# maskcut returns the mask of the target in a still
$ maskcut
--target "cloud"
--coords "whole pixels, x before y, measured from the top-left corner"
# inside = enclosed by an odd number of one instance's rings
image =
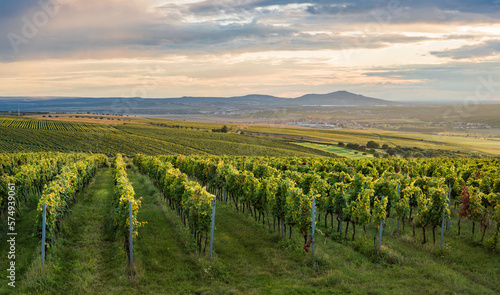
[[[264,50],[338,50],[362,48],[383,48],[395,44],[420,42],[433,39],[429,37],[406,35],[402,32],[390,31],[394,27],[380,25],[395,23],[402,20],[417,21],[423,17],[433,22],[440,20],[439,14],[454,15],[459,11],[482,11],[493,12],[495,5],[487,1],[447,1],[445,5],[437,1],[358,0],[349,2],[308,0],[298,1],[274,0],[208,0],[185,4],[167,4],[156,6],[155,1],[83,0],[63,0],[57,14],[49,19],[48,24],[37,28],[37,35],[26,39],[22,32],[27,22],[34,23],[35,14],[44,12],[37,1],[22,0],[14,2],[5,1],[0,4],[4,10],[13,14],[7,18],[0,18],[0,61],[46,58],[125,58],[157,56],[172,54],[222,54]],[[12,33],[20,37],[13,42]],[[351,23],[360,23],[361,29],[356,26]]]
[[[186,95],[196,86],[198,93],[213,91],[222,96],[224,92],[254,92],[261,89],[276,93],[293,92],[311,92],[311,86],[319,92],[327,92],[343,85],[355,85],[349,90],[380,94],[380,88],[407,89],[416,96],[428,93],[440,93],[447,97],[474,87],[475,76],[497,70],[499,65],[490,63],[479,64],[466,59],[472,57],[492,57],[487,61],[498,61],[494,55],[499,51],[500,27],[500,1],[444,0],[354,0],[350,1],[324,0],[206,0],[202,1],[120,0],[62,0],[57,12],[43,25],[35,25],[36,33],[28,37],[23,34],[27,22],[36,24],[35,15],[45,12],[37,0],[0,1],[0,63],[12,63],[3,67],[4,78],[0,77],[0,90],[10,89],[29,80],[41,90],[63,87],[67,93],[77,93],[91,87],[93,96],[106,88],[106,93],[120,95],[115,88],[134,84],[134,76],[140,76],[144,64],[161,64],[165,61],[176,60],[165,67],[165,79],[172,82],[160,90]],[[43,68],[65,64],[54,71],[57,81],[36,79],[31,76],[51,77]],[[8,36],[12,33],[25,38],[26,42],[18,43],[16,51]],[[92,63],[91,71],[71,71],[81,63]],[[13,74],[4,68],[17,66],[27,67]],[[45,65],[32,74],[27,63],[37,65]],[[440,57],[460,60],[460,62],[444,64]],[[17,93],[25,91],[26,87],[18,86]]]
[[[439,65],[429,64],[417,65],[413,64],[403,65],[395,67],[382,67],[367,69],[364,74],[369,77],[393,78],[403,80],[417,80],[426,81],[421,85],[437,90],[451,92],[461,93],[461,96],[467,95],[474,92],[477,86],[481,84],[481,81],[491,79],[487,78],[494,73],[500,72],[500,61],[494,61],[490,62],[474,63],[452,62]],[[491,78],[494,82],[492,84],[496,92],[500,92],[500,76],[496,75]],[[489,85],[487,88],[491,88]]]
[[[341,35],[337,32],[312,33],[307,31],[309,24],[303,25],[299,23],[287,26],[280,26],[273,23],[280,15],[268,14],[265,19],[253,18],[248,22],[240,22],[203,20],[198,22],[183,21],[177,18],[171,19],[162,14],[162,10],[152,9],[138,1],[129,1],[126,5],[116,0],[103,2],[95,0],[85,2],[73,0],[60,7],[58,14],[49,19],[46,26],[36,28],[37,32],[33,38],[25,38],[23,31],[28,22],[32,27],[35,13],[43,12],[39,6],[34,6],[21,17],[14,21],[0,20],[0,61],[6,62],[10,61],[46,58],[57,59],[146,58],[150,56],[160,56],[172,54],[221,54],[273,50],[315,50],[334,49],[339,50],[355,48],[380,48],[395,43],[403,43],[423,41],[425,37],[413,37],[400,34]],[[254,5],[270,5],[287,4],[288,1],[241,1],[239,5],[231,5],[234,1],[206,1],[188,6],[189,10],[202,11],[218,11],[227,6],[237,9]],[[12,43],[12,38],[7,38],[12,32],[27,42]],[[321,27],[322,20],[315,20],[316,25]]]
[[[438,57],[447,57],[458,60],[461,59],[473,58],[494,56],[500,53],[500,40],[496,39],[490,40],[477,44],[473,45],[468,45],[460,47],[455,49],[440,51],[431,51],[430,53]]]
[[[472,22],[494,22],[500,18],[500,2],[482,0],[478,1],[464,0],[435,1],[431,0],[412,1],[410,0],[384,0],[382,1],[362,0],[348,2],[344,1],[330,1],[326,4],[322,1],[319,3],[312,2],[306,11],[314,15],[333,15],[347,19],[351,22],[358,22],[375,21],[385,23],[417,23],[421,22],[436,23],[440,23],[459,22],[463,23]]]
[[[33,0],[17,0],[15,1],[1,1],[0,4],[0,18],[3,18],[14,17],[28,10],[33,6],[36,5],[37,1]]]

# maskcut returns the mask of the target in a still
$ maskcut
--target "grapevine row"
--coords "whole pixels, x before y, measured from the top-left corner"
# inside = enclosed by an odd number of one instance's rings
[[[141,199],[135,199],[135,193],[132,185],[127,176],[126,167],[121,154],[117,154],[113,163],[114,169],[114,182],[115,186],[114,191],[114,209],[113,214],[114,224],[119,236],[121,236],[124,240],[124,245],[130,260],[129,245],[129,229],[130,225],[129,212],[129,204],[132,203],[132,224],[133,238],[138,237],[138,229],[146,223],[142,222],[139,222],[137,218],[138,212],[141,205]]]
[[[215,162],[208,160],[203,160],[192,157],[172,156],[163,157],[164,161],[169,161],[186,173],[195,177],[204,184],[208,184],[215,193],[223,191],[224,199],[233,202],[237,210],[247,211],[254,216],[255,220],[265,222],[267,215],[268,226],[270,227],[269,211],[272,213],[275,230],[277,221],[282,233],[286,234],[285,223],[290,229],[290,235],[292,227],[296,227],[304,238],[304,248],[307,252],[311,242],[310,232],[312,225],[312,200],[319,197],[313,193],[305,193],[292,179],[284,177],[276,171],[271,169],[261,172],[269,175],[260,179],[249,171],[239,171],[233,165],[222,162]]]
[[[60,229],[59,225],[63,217],[69,210],[70,204],[76,201],[75,199],[76,193],[84,188],[95,174],[97,168],[102,166],[107,163],[107,158],[103,155],[89,155],[73,163],[66,164],[61,170],[61,173],[54,178],[49,184],[45,186],[37,207],[38,216],[36,226],[39,232],[41,232],[42,226],[43,204],[46,204],[46,226],[47,232],[46,239],[51,240]]]
[[[0,126],[4,127],[13,128],[46,130],[88,132],[102,133],[107,132],[114,132],[113,128],[109,126],[90,123],[80,123],[44,120],[29,119],[21,118],[0,118]]]
[[[186,174],[182,173],[177,169],[174,169],[172,165],[164,162],[155,157],[140,155],[136,155],[134,159],[134,164],[138,166],[139,170],[149,176],[160,190],[172,209],[177,211],[186,226],[186,223],[192,231],[197,243],[200,253],[202,250],[203,238],[204,236],[204,242],[203,253],[206,249],[212,216],[212,201],[214,196],[209,193],[200,185],[196,182],[189,180]]]
[[[183,171],[218,191],[228,192],[238,209],[238,202],[259,212],[259,218],[269,210],[278,221],[285,220],[287,224],[297,226],[304,236],[308,230],[300,216],[307,216],[309,201],[315,198],[318,209],[325,216],[336,214],[340,232],[342,221],[347,222],[346,235],[349,224],[353,224],[353,239],[356,225],[364,226],[373,221],[377,226],[381,220],[393,214],[400,221],[409,220],[413,226],[421,228],[423,232],[423,243],[427,242],[425,229],[431,228],[435,242],[435,229],[440,226],[443,219],[449,220],[451,216],[448,193],[450,187],[452,197],[454,189],[471,186],[475,195],[470,202],[473,206],[461,209],[461,218],[466,218],[474,222],[480,222],[483,236],[492,219],[498,224],[494,239],[498,239],[499,192],[497,168],[491,165],[495,161],[490,161],[488,166],[482,166],[484,173],[487,177],[480,178],[481,173],[474,172],[471,166],[457,174],[457,166],[455,161],[442,161],[447,163],[438,167],[435,160],[429,165],[420,165],[423,169],[435,167],[430,174],[424,173],[424,177],[410,171],[406,174],[400,167],[401,161],[384,161],[381,175],[371,161],[354,161],[355,167],[318,172],[309,171],[300,173],[296,170],[278,169],[266,164],[270,158],[245,158],[214,157],[209,159],[192,157],[172,156],[162,158],[172,163]],[[288,166],[279,163],[279,159],[272,158],[273,166],[283,168]],[[284,163],[298,159],[282,159]],[[417,216],[412,216],[414,209]],[[489,161],[478,161],[484,163]]]
[[[16,184],[17,195],[24,198],[26,203],[29,193],[41,194],[44,186],[50,182],[55,176],[61,172],[62,167],[66,164],[74,162],[85,157],[85,154],[72,154],[50,153],[29,153],[27,154],[11,155],[11,158],[14,163],[19,163],[20,165],[15,164],[11,166],[10,174],[6,173],[0,176],[0,210],[5,210],[5,204],[2,204],[2,196],[5,195],[6,186],[9,182]],[[19,198],[17,204],[18,207],[21,201]]]

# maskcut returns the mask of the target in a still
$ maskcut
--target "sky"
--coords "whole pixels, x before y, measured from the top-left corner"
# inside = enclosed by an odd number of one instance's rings
[[[400,101],[426,101],[449,100],[461,101],[500,100],[500,0],[485,1],[479,0],[356,0],[352,1],[222,0],[188,0],[178,1],[156,0],[18,0],[0,2],[0,96],[66,96],[159,98],[189,96],[233,96],[251,94],[265,94],[283,97],[295,97],[308,93],[326,93],[343,90],[378,98]]]

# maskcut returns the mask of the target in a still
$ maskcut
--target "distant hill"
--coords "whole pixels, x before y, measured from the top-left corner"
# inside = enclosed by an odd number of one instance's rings
[[[17,111],[18,107],[23,111],[73,112],[125,113],[134,114],[193,114],[209,112],[226,112],[234,108],[259,109],[270,107],[328,106],[371,106],[394,105],[394,102],[365,96],[344,91],[339,91],[326,94],[309,94],[294,98],[283,98],[274,96],[254,94],[232,97],[191,97],[146,99],[140,98],[123,98],[109,97],[105,98],[85,97],[0,97],[0,111]]]
[[[375,98],[368,97],[344,91],[338,91],[326,94],[309,94],[294,98],[284,98],[267,95],[252,94],[244,96],[230,97],[226,98],[218,97],[188,97],[161,99],[161,101],[173,103],[190,104],[203,104],[207,105],[214,104],[240,105],[257,106],[279,106],[283,107],[292,106],[319,106],[323,105],[342,106],[364,106],[387,105],[394,104],[394,102]]]
[[[366,106],[389,105],[393,104],[395,103],[390,101],[374,98],[368,97],[361,95],[352,93],[345,91],[338,91],[333,93],[323,94],[308,94],[294,99],[298,105],[323,105],[346,106]]]

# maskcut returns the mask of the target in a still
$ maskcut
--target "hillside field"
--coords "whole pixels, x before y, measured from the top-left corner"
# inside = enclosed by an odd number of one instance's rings
[[[500,156],[500,142],[497,138],[462,136],[448,134],[408,133],[379,130],[345,130],[301,128],[284,125],[284,129],[276,125],[271,126],[249,125],[237,125],[227,124],[229,133],[212,132],[213,129],[220,129],[224,124],[153,118],[82,115],[76,119],[74,115],[62,114],[52,118],[38,116],[29,117],[0,117],[0,152],[45,151],[73,151],[101,153],[112,155],[118,152],[131,156],[136,153],[155,154],[203,154],[226,155],[280,156],[335,156],[334,148],[327,152],[313,143],[327,143],[333,145],[340,142],[347,143],[365,144],[371,140],[390,147],[417,148],[424,150],[442,150],[467,156],[473,155],[492,156]],[[342,150],[338,150],[338,156],[342,156]]]
[[[227,124],[228,133],[219,132],[224,124],[136,117],[101,117],[70,118],[67,114],[61,117],[0,117],[0,240],[9,240],[9,217],[15,218],[16,242],[16,288],[9,287],[7,275],[0,278],[0,294],[389,294],[499,294],[500,267],[499,218],[500,182],[498,176],[498,146],[496,141],[484,138],[383,131],[333,130],[271,126]],[[338,146],[338,142],[364,144],[371,140],[395,148],[419,148],[421,152],[444,150],[450,152],[453,158],[405,159],[399,155],[388,157],[389,150],[377,149],[386,159],[379,159],[370,154]],[[128,230],[126,205],[134,204],[133,272],[128,264],[127,240],[123,238],[123,229]],[[48,215],[46,264],[41,266],[41,202],[48,202]],[[213,261],[209,260],[208,245],[212,200],[216,196]],[[311,254],[311,204],[313,197],[316,202],[315,254]],[[8,270],[10,261],[6,257],[11,245],[0,242],[0,269]],[[9,183],[16,183],[16,205],[7,205]],[[451,224],[443,232],[444,246],[440,247],[441,219],[447,215]],[[384,216],[381,248],[378,252],[379,230],[378,216]],[[400,220],[396,212],[398,206],[404,207],[405,215]],[[124,158],[119,175],[115,161]],[[391,200],[382,211],[383,195]],[[449,204],[445,192],[449,192],[452,200]]]

